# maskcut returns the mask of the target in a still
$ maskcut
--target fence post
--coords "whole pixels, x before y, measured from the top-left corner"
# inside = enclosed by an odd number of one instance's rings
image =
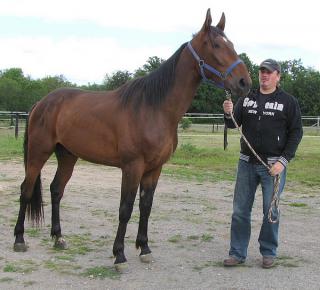
[[[10,115],[10,126],[13,126],[14,124],[13,118],[13,114],[11,112]]]
[[[17,139],[18,138],[19,124],[19,115],[18,112],[15,116],[15,138]]]

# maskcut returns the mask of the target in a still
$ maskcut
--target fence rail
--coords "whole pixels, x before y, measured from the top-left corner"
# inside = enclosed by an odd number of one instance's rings
[[[27,121],[29,113],[25,112],[11,111],[13,112],[7,111],[0,111],[0,129],[3,129],[14,128],[15,134],[15,138],[18,138],[19,133],[19,129],[21,121],[25,123]]]
[[[211,132],[219,131],[223,128],[224,118],[224,114],[199,113],[186,113],[183,118],[187,118],[192,120],[192,127],[206,126],[207,128],[211,128]],[[10,111],[0,111],[0,129],[14,128],[15,133],[15,137],[18,138],[19,133],[19,129],[24,126],[28,118],[28,112]],[[320,130],[320,116],[302,116],[302,120],[304,127],[312,127],[317,129],[317,131]]]
[[[184,116],[184,118],[199,120],[204,119],[209,119],[216,120],[214,119],[222,120],[223,122],[224,116],[223,114],[219,114],[201,113],[186,113]],[[302,116],[302,121],[305,126],[317,127],[320,128],[320,116]]]

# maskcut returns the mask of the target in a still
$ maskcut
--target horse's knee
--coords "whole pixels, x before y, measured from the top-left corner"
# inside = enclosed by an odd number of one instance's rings
[[[153,196],[154,192],[152,191],[145,191],[147,192],[142,191],[140,194],[140,202],[139,204],[140,214],[144,216],[146,215],[149,216],[151,211],[153,200]]]

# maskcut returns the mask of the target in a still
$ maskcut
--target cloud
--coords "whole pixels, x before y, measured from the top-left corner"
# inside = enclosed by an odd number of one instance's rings
[[[30,75],[34,78],[41,78],[45,76],[62,74],[70,81],[80,84],[85,84],[89,82],[101,83],[106,73],[111,73],[117,70],[127,70],[131,72],[144,64],[150,55],[150,51],[153,51],[154,55],[166,55],[170,54],[170,47],[162,46],[158,46],[157,48],[145,46],[142,48],[131,49],[123,47],[113,39],[109,38],[76,38],[70,37],[59,41],[55,41],[48,37],[20,37],[18,38],[12,38],[0,39],[3,44],[0,48],[0,55],[11,55],[11,58],[3,58],[1,62],[1,68],[19,67],[23,69],[24,73]]]
[[[162,31],[177,31],[181,29],[194,27],[195,22],[198,26],[196,27],[200,29],[205,16],[206,10],[212,4],[211,1],[203,0],[197,4],[196,10],[193,3],[164,0],[158,3],[147,0],[125,1],[108,1],[92,0],[88,1],[74,0],[64,0],[46,1],[32,0],[24,1],[10,0],[2,3],[1,8],[0,15],[7,15],[23,17],[36,17],[50,21],[73,21],[82,20],[91,21],[107,27],[135,28],[147,30]],[[200,19],[201,22],[195,20]]]
[[[44,29],[36,35],[31,29],[19,35],[10,32],[10,27],[1,30],[7,32],[2,35],[0,29],[1,52],[0,69],[16,66],[22,68],[24,72],[36,78],[50,75],[63,74],[71,81],[79,83],[101,82],[106,73],[110,73],[116,70],[128,70],[132,72],[145,63],[148,57],[155,55],[166,59],[184,42],[189,40],[191,35],[200,29],[204,21],[207,8],[211,8],[211,12],[214,26],[219,20],[222,12],[226,13],[226,34],[233,42],[238,53],[245,52],[254,63],[259,63],[264,59],[270,57],[280,60],[302,59],[304,65],[312,66],[320,70],[320,40],[317,36],[320,25],[320,19],[312,1],[305,0],[303,6],[298,3],[290,3],[290,12],[286,1],[269,0],[267,4],[252,0],[215,2],[211,0],[191,1],[181,1],[163,0],[159,2],[143,0],[130,1],[82,0],[57,0],[53,1],[33,0],[1,0],[0,16],[11,17],[18,17],[22,22],[30,20],[41,23],[50,23],[50,29]],[[85,24],[91,24],[83,35],[74,29],[83,29]],[[72,29],[63,29],[63,24],[72,24]],[[99,34],[92,30],[96,27],[100,27]]]

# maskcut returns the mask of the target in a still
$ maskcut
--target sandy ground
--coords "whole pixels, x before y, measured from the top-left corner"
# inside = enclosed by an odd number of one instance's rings
[[[232,208],[232,194],[234,184],[230,182],[202,183],[183,181],[162,175],[156,193],[149,225],[149,233],[150,245],[155,261],[150,264],[141,263],[134,244],[137,232],[138,206],[137,200],[126,235],[125,250],[128,261],[128,273],[118,275],[113,266],[112,247],[117,227],[121,172],[117,169],[84,163],[77,164],[73,176],[66,189],[61,208],[61,217],[62,229],[69,246],[69,250],[59,251],[52,249],[53,242],[50,238],[51,208],[50,204],[49,185],[55,172],[55,164],[51,162],[45,166],[42,173],[45,205],[45,224],[39,229],[34,229],[27,221],[25,238],[30,248],[24,253],[15,253],[12,248],[14,239],[13,231],[18,211],[19,186],[23,178],[23,168],[20,161],[1,161],[0,169],[0,289],[303,289],[320,289],[320,196],[319,189],[310,189],[288,183],[289,188],[283,195],[281,206],[282,213],[281,222],[279,256],[276,267],[268,270],[262,269],[257,239],[262,218],[261,209],[261,192],[257,193],[252,219],[252,235],[247,262],[244,266],[228,269],[222,266],[223,259],[228,255],[230,219]]]

